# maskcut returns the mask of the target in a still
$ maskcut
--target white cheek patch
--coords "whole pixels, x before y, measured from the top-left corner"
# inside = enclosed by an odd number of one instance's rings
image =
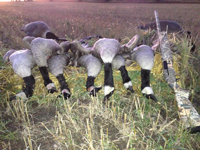
[[[145,87],[142,91],[143,94],[148,94],[146,95],[154,94],[152,88],[150,87]]]
[[[127,90],[131,85],[132,87],[132,82],[130,81],[125,83],[124,82],[124,86]]]
[[[104,94],[105,96],[109,94],[113,91],[114,91],[114,87],[106,86],[104,86]]]
[[[50,83],[45,87],[49,90],[54,88],[55,89],[56,88],[54,83]]]
[[[70,95],[71,94],[68,89],[64,89],[60,92],[63,94],[66,93]]]
[[[17,94],[16,97],[19,98],[26,100],[29,99],[25,96],[27,95],[23,92],[21,92]]]

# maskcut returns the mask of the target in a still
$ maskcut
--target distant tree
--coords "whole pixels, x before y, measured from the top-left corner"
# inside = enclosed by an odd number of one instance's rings
[[[103,2],[110,2],[112,0],[100,0]]]

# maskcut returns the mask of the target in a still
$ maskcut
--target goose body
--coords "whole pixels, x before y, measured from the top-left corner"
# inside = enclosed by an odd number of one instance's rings
[[[98,59],[91,54],[87,54],[89,55],[84,55],[79,58],[78,61],[78,65],[79,65],[86,68],[87,70],[87,72],[88,76],[92,76],[95,77],[100,73],[102,66],[102,65],[99,59]]]
[[[112,63],[112,61],[119,51],[120,51],[121,47],[120,43],[115,39],[114,39],[102,38],[104,39],[100,39],[95,43],[93,47],[94,55],[96,54],[97,57],[101,58],[101,60],[105,63]]]
[[[56,55],[54,56],[49,59],[48,59],[47,63],[48,61],[48,66],[50,73],[51,73],[55,76],[59,76],[57,75],[65,73],[63,71],[65,67],[69,64],[70,60],[70,56],[67,54],[63,54],[61,55]]]
[[[4,62],[6,62],[10,61],[12,65],[14,72],[22,78],[23,78],[25,85],[26,85],[22,92],[19,93],[15,96],[26,99],[32,96],[34,88],[35,80],[33,76],[32,77],[31,69],[37,64],[44,80],[44,83],[48,91],[52,93],[57,91],[55,85],[49,77],[48,72],[48,68],[52,74],[56,77],[60,84],[61,92],[65,99],[66,99],[71,96],[70,95],[70,91],[64,77],[63,72],[64,67],[69,64],[69,62],[70,58],[68,54],[56,54],[61,52],[61,51],[65,52],[69,50],[64,48],[69,48],[67,43],[63,43],[60,45],[55,42],[55,41],[50,39],[36,38],[36,39],[32,41],[30,47],[33,49],[29,50],[30,49],[24,50],[11,50],[6,53],[3,58]],[[62,50],[58,52],[57,50]],[[15,99],[15,97],[12,98]]]
[[[154,93],[152,87],[150,85],[150,73],[154,65],[154,53],[152,49],[149,46],[145,45],[139,45],[141,46],[137,47],[132,51],[131,50],[130,56],[131,60],[136,61],[141,68],[141,90],[144,95],[146,95],[146,97],[151,99],[155,101],[157,101],[156,96],[155,98]]]
[[[14,72],[18,75],[23,78],[31,75],[31,70],[35,65],[36,64],[32,54],[31,50],[25,49],[27,50],[19,50],[15,52],[12,55],[11,54],[9,58],[13,68]]]
[[[58,40],[65,41],[66,41],[65,39],[61,39],[57,37],[54,33],[51,32],[49,27],[45,22],[41,21],[34,21],[36,22],[31,22],[25,25],[21,28],[21,31],[25,32],[26,36],[39,37],[50,39],[54,39],[58,41]]]
[[[153,50],[148,46],[146,45],[139,45],[141,46],[137,47],[132,51],[131,52],[131,60],[135,61],[139,64],[142,69],[152,70],[151,69],[153,68],[154,64],[154,54]]]
[[[7,52],[4,56],[4,62],[8,61],[11,62],[12,66],[13,69],[15,73],[21,77],[24,81],[24,86],[25,84],[23,91],[19,93],[15,96],[10,98],[11,101],[17,97],[19,97],[23,99],[27,99],[27,98],[32,96],[34,88],[35,80],[33,76],[32,75],[31,70],[35,65],[36,64],[32,54],[31,50],[25,49],[27,50],[11,50]]]
[[[60,50],[61,52],[61,48],[59,44],[55,41],[51,39],[37,38],[35,38],[31,43],[31,50],[33,54],[34,60],[35,58],[36,64],[40,67],[45,67],[49,66],[47,64],[47,60],[51,57],[59,53]]]
[[[86,91],[87,90],[90,94],[91,95],[95,96],[97,92],[102,88],[100,87],[95,87],[94,85],[94,81],[97,76],[100,72],[102,67],[102,65],[99,59],[95,57],[91,54],[89,54],[81,56],[78,60],[78,65],[83,67],[86,68],[87,72]]]
[[[63,68],[64,70],[63,64],[65,64],[65,66],[69,64],[69,58],[63,53],[67,53],[67,52],[70,47],[68,42],[63,42],[59,44],[54,40],[50,39],[39,38],[35,38],[31,43],[30,45],[33,56],[36,63],[39,68],[39,69],[44,81],[44,84],[50,93],[53,93],[57,91],[55,85],[49,77],[48,68],[49,67],[51,72],[56,76],[58,80],[61,85],[61,88],[62,92],[65,88],[66,89],[64,93],[65,93],[64,96],[66,98],[70,97],[70,91],[68,88],[67,84],[63,75]],[[61,54],[58,56],[56,55]],[[49,65],[50,62],[50,67]]]
[[[121,57],[116,55],[120,52],[121,48],[120,42],[115,39],[114,39],[102,38],[104,39],[100,39],[94,44],[93,49],[95,55],[97,53],[104,64],[104,103],[113,93],[115,88],[114,87],[113,72],[112,68],[113,66],[117,68],[118,69],[122,66],[124,66],[124,68],[123,70],[119,70],[121,71],[121,75],[125,75],[123,76],[122,76],[125,87],[133,92],[132,85],[132,83],[129,77],[128,78],[128,73],[125,68],[125,63],[124,59]],[[128,79],[124,79],[124,77],[126,78]]]
[[[34,21],[36,22],[32,22],[27,24],[21,28],[21,31],[24,31],[26,35],[26,36],[41,37],[46,38],[46,33],[49,32],[50,32],[50,28],[49,27],[45,22],[41,21]]]
[[[112,69],[113,67],[119,70],[120,70],[125,88],[129,91],[134,92],[132,88],[132,83],[128,75],[128,73],[125,67],[125,61],[123,57],[117,54],[123,49],[121,48],[126,49],[131,46],[134,41],[133,39],[127,44],[129,45],[124,45],[127,47],[122,47],[119,42],[115,39],[103,38],[95,42],[94,47],[93,45],[92,49],[87,47],[87,48],[76,41],[72,43],[71,47],[72,51],[76,51],[77,50],[86,55],[80,57],[78,61],[78,64],[86,68],[88,73],[88,76],[86,84],[86,88],[90,93],[90,95],[92,90],[93,92],[93,88],[97,93],[100,88],[99,89],[95,89],[93,85],[94,85],[94,80],[99,73],[101,69],[101,61],[104,65],[104,102],[113,94],[114,90],[113,71]]]
[[[56,55],[52,57],[49,59],[48,60],[48,66],[50,73],[54,75],[57,79],[60,85],[61,93],[64,97],[66,99],[70,97],[71,95],[68,85],[66,82],[64,75],[64,71],[63,73],[65,67],[69,64],[70,60],[70,56],[67,54],[59,54],[61,55]]]

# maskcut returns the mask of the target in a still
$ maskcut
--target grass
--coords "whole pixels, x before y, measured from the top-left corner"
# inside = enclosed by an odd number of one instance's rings
[[[156,52],[155,59],[155,64],[151,74],[151,85],[157,98],[160,103],[156,103],[143,97],[140,90],[140,68],[135,64],[127,68],[132,81],[135,92],[134,94],[127,93],[122,83],[119,71],[114,70],[115,92],[106,106],[102,105],[103,95],[103,90],[99,93],[97,97],[90,97],[85,89],[86,76],[84,68],[65,67],[65,76],[73,96],[68,101],[57,97],[58,93],[52,94],[48,94],[44,87],[42,78],[37,67],[32,71],[36,80],[36,88],[32,97],[27,101],[18,101],[8,102],[7,97],[12,94],[15,94],[21,91],[23,82],[13,71],[10,65],[2,64],[2,58],[6,51],[10,49],[22,49],[24,46],[21,40],[24,35],[19,29],[26,23],[37,20],[42,20],[46,22],[59,37],[65,37],[71,40],[98,34],[106,37],[120,39],[124,42],[137,33],[151,46],[150,37],[151,33],[139,31],[134,28],[144,22],[155,21],[153,11],[158,9],[159,18],[165,20],[174,20],[178,22],[187,30],[191,30],[198,50],[193,54],[189,54],[187,49],[187,42],[182,38],[174,38],[170,35],[170,40],[174,42],[181,51],[179,55],[174,53],[174,62],[177,78],[180,78],[179,83],[182,87],[193,90],[192,100],[195,107],[198,111],[200,88],[199,69],[198,65],[200,57],[199,50],[198,26],[199,22],[198,18],[199,4],[134,4],[109,4],[79,3],[69,2],[69,3],[57,2],[49,3],[37,2],[31,3],[2,3],[0,6],[0,46],[1,50],[0,55],[0,63],[1,67],[0,74],[0,100],[0,149],[15,149],[60,150],[67,149],[71,150],[84,149],[120,150],[124,149],[137,150],[141,149],[152,150],[173,149],[175,150],[200,149],[200,141],[199,134],[191,135],[184,131],[178,115],[174,94],[162,78],[162,64],[159,52]],[[95,81],[95,85],[99,86],[103,86],[103,70]],[[51,78],[59,89],[57,79],[51,75]]]

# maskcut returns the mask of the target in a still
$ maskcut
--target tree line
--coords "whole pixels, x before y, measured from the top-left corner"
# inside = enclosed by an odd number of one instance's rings
[[[75,0],[73,1],[85,2],[83,1],[88,2],[100,2],[104,3],[113,2],[131,2],[135,3],[133,2],[138,3],[200,3],[200,0]],[[38,1],[52,1],[50,2],[55,1],[53,2],[58,1],[66,1],[64,0],[10,0],[13,2],[18,2],[23,1],[27,2]]]

